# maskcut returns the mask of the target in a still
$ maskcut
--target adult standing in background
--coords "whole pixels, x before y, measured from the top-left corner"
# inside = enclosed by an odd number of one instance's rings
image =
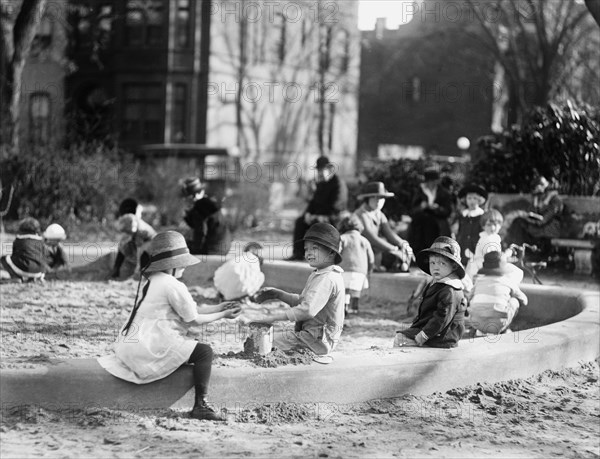
[[[181,188],[182,196],[189,202],[190,206],[186,211],[184,216],[184,220],[192,229],[193,234],[192,239],[187,241],[188,246],[190,253],[195,254],[224,255],[228,253],[232,242],[229,228],[222,212],[220,204],[213,199],[207,196],[203,185],[197,177],[186,178],[182,183]]]
[[[317,159],[315,167],[317,171],[317,182],[315,191],[305,211],[295,222],[293,241],[293,253],[290,260],[304,260],[304,243],[303,239],[304,235],[311,225],[318,222],[325,223],[329,223],[336,226],[340,219],[342,212],[347,210],[348,194],[347,184],[339,176],[336,172],[336,167],[326,156],[322,156]]]
[[[440,184],[440,173],[436,170],[431,168],[424,171],[424,181],[420,185],[413,201],[412,210],[412,221],[409,227],[408,234],[408,241],[416,254],[423,250],[429,248],[435,239],[440,236],[451,236],[450,228],[448,220],[453,210],[453,197],[451,193]]]

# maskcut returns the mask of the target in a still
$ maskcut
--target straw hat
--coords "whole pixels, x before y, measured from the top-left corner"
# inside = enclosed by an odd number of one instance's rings
[[[433,243],[429,249],[422,250],[416,257],[417,264],[419,268],[428,274],[430,274],[429,265],[429,255],[434,254],[442,256],[452,261],[456,265],[458,277],[462,279],[465,275],[465,269],[461,262],[461,250],[459,244],[454,239],[444,236],[439,236]]]
[[[327,223],[314,223],[308,230],[302,240],[314,242],[327,248],[335,252],[335,264],[341,263],[342,259],[339,251],[340,247],[340,235],[337,229],[333,226]]]
[[[395,193],[388,192],[385,188],[384,182],[369,182],[363,186],[362,192],[358,195],[358,199],[361,200],[368,197],[380,197],[384,198],[393,197]]]
[[[66,234],[64,229],[60,224],[53,223],[47,227],[43,235],[45,239],[58,240],[66,240]]]
[[[147,272],[153,272],[179,268],[184,268],[198,263],[201,261],[190,254],[188,247],[184,238],[181,234],[175,231],[166,231],[158,234],[153,238],[149,246],[150,260],[148,267],[143,270]]]

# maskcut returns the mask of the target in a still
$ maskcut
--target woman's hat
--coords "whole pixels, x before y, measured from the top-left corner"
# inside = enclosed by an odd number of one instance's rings
[[[66,233],[63,227],[59,224],[53,223],[47,227],[43,234],[44,238],[54,240],[66,240]]]
[[[469,184],[461,189],[458,194],[458,196],[460,199],[464,198],[467,194],[472,193],[476,194],[480,196],[484,199],[484,203],[487,200],[488,196],[488,194],[486,190],[482,187],[476,184]]]
[[[480,274],[487,274],[498,275],[509,274],[510,270],[507,269],[506,260],[502,258],[502,254],[498,251],[490,251],[484,255],[482,268],[477,272]]]
[[[416,257],[417,264],[419,268],[428,274],[430,274],[429,265],[429,255],[434,254],[442,256],[452,261],[456,265],[459,278],[462,279],[465,275],[465,269],[461,262],[461,250],[459,244],[454,239],[444,236],[439,236],[433,243],[429,249],[422,250]]]
[[[440,174],[438,170],[434,168],[429,168],[424,171],[424,180],[427,181],[439,180],[440,178]]]
[[[357,199],[360,200],[369,197],[381,197],[386,198],[394,196],[394,193],[388,192],[385,188],[384,182],[369,182],[363,186],[363,188]]]
[[[335,265],[343,261],[339,251],[340,249],[340,235],[337,229],[333,226],[327,223],[315,223],[307,231],[303,239],[305,241],[311,241],[319,244],[335,252]]]
[[[181,193],[183,197],[192,196],[204,190],[204,187],[198,177],[191,177],[183,180],[181,187]]]
[[[143,270],[147,272],[153,272],[179,268],[184,268],[199,263],[199,259],[192,255],[190,253],[185,240],[181,234],[175,231],[165,231],[157,234],[152,240],[149,247],[150,258],[149,265]]]

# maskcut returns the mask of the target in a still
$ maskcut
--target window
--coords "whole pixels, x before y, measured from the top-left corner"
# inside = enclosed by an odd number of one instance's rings
[[[173,125],[172,127],[173,137],[173,142],[178,143],[186,142],[187,137],[187,86],[182,83],[176,83],[174,89]]]
[[[190,0],[177,0],[177,9],[175,30],[176,36],[176,47],[181,48],[188,48],[190,45]]]
[[[46,92],[37,92],[32,94],[31,94],[29,102],[30,126],[30,137],[32,142],[37,145],[48,145],[50,138],[50,95]]]
[[[348,71],[350,59],[350,33],[345,30],[342,33],[342,44],[343,48],[340,63],[340,72],[345,73]]]
[[[413,76],[410,83],[410,95],[412,102],[419,102],[421,98],[421,80],[418,76]]]
[[[128,46],[154,46],[159,45],[163,42],[164,20],[164,10],[162,0],[128,0],[126,8],[126,26],[125,41]]]
[[[40,24],[31,46],[31,56],[37,56],[41,52],[49,48],[52,42],[54,20],[48,16],[44,16]]]
[[[124,101],[123,106],[123,139],[127,141],[144,142],[161,142],[163,138],[163,89],[161,84],[157,83],[149,84],[128,84],[124,85],[123,97]]]

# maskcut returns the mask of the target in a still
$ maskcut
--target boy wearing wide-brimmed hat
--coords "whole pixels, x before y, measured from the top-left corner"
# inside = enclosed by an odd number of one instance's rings
[[[301,294],[290,293],[274,288],[263,289],[255,297],[259,303],[272,300],[280,300],[292,307],[282,312],[272,312],[260,317],[256,321],[268,323],[287,320],[295,321],[295,330],[285,329],[275,334],[273,346],[281,350],[307,348],[320,356],[325,356],[334,350],[341,336],[344,320],[345,287],[341,274],[342,270],[337,264],[341,262],[339,233],[332,225],[325,223],[316,223],[310,227],[304,238],[304,246],[308,263],[315,269],[309,277]]]
[[[198,259],[190,254],[184,236],[174,231],[167,231],[156,235],[149,246],[150,260],[141,273],[149,276],[139,303],[135,298],[134,307],[127,322],[121,330],[121,335],[115,344],[115,354],[97,359],[101,366],[116,377],[138,384],[145,384],[164,378],[186,363],[194,364],[195,404],[190,416],[199,419],[220,421],[224,420],[207,405],[206,398],[211,369],[213,353],[209,345],[199,343],[187,333],[193,327],[224,318],[233,318],[239,315],[241,308],[230,308],[230,303],[198,306],[185,285],[179,281],[186,267],[199,263]]]
[[[465,329],[464,316],[466,309],[466,302],[463,292],[463,284],[461,280],[465,275],[465,270],[460,259],[460,247],[456,241],[448,237],[443,236],[436,238],[431,247],[420,252],[417,256],[417,265],[426,273],[433,277],[423,292],[417,315],[412,324],[408,329],[398,331],[394,343],[394,347],[411,346],[426,346],[442,348],[456,347]]]
[[[456,233],[456,239],[461,248],[461,262],[465,265],[473,255],[480,236],[481,228],[480,218],[484,213],[482,206],[485,204],[488,194],[484,188],[476,184],[469,184],[461,189],[457,195],[465,207],[460,213],[457,220],[458,225],[458,229]]]
[[[359,208],[355,211],[355,215],[359,217],[364,227],[363,234],[370,243],[372,247],[375,257],[375,271],[384,271],[381,261],[384,254],[390,255],[398,259],[400,263],[400,271],[407,272],[413,257],[413,253],[409,244],[395,233],[391,227],[386,216],[382,210],[386,199],[395,195],[387,190],[382,182],[370,182],[365,184],[358,196],[358,200],[362,202]]]
[[[484,254],[483,266],[479,271],[474,286],[473,296],[470,302],[468,325],[485,334],[495,334],[502,333],[507,330],[521,305],[525,306],[528,302],[527,296],[521,291],[519,284],[523,277],[523,272],[517,267],[508,263],[499,251],[492,251]]]

